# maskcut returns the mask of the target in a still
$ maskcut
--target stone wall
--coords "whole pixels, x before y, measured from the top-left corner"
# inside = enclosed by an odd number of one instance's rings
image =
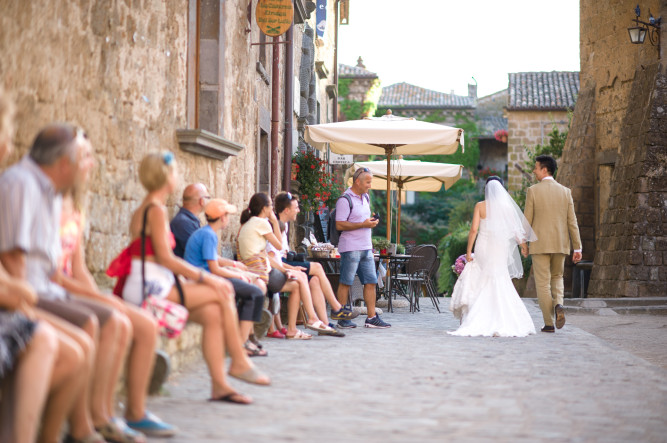
[[[630,93],[627,112],[621,126],[619,153],[611,178],[608,208],[602,215],[599,238],[589,290],[589,296],[664,296],[667,285],[667,186],[667,120],[665,116],[667,101],[667,76],[661,72],[662,66],[655,63],[636,73]]]
[[[514,165],[518,165],[525,170],[526,153],[526,149],[548,141],[548,135],[551,131],[554,123],[563,131],[567,129],[568,117],[566,111],[507,111],[508,123],[508,190],[517,191],[522,185],[522,174]],[[532,167],[525,172],[531,173]]]
[[[349,84],[349,90],[348,94],[344,97],[340,97],[340,99],[345,99],[352,100],[364,103],[367,94],[373,85],[373,82],[378,78],[362,78],[356,77],[350,79],[352,80]]]
[[[594,160],[595,134],[595,90],[589,87],[585,87],[580,90],[569,133],[563,151],[563,155],[560,161],[557,178],[560,183],[571,189],[582,242],[584,260],[592,260],[595,252],[595,227],[596,223],[595,198],[595,176],[592,172],[595,168]]]
[[[426,121],[438,120],[434,123],[457,127],[457,120],[462,117],[464,118],[473,119],[475,114],[475,109],[471,108],[467,109],[439,109],[409,108],[391,107],[393,115],[404,117],[412,117],[418,120]],[[383,115],[385,107],[384,106],[381,111]]]
[[[187,7],[183,0],[146,2],[143,8],[130,5],[123,1],[102,0],[87,2],[62,0],[58,1],[5,2],[0,19],[0,46],[3,50],[0,72],[5,87],[17,105],[16,156],[24,154],[39,128],[52,121],[72,121],[87,129],[93,145],[97,164],[92,176],[87,232],[87,254],[90,267],[98,275],[127,241],[127,228],[130,213],[145,194],[136,177],[138,162],[147,152],[163,149],[175,151],[186,181],[196,178],[210,184],[214,183],[214,171],[203,158],[188,158],[177,151],[174,129],[185,127],[187,24]]]
[[[264,126],[271,109],[271,57],[274,49],[279,51],[280,111],[284,110],[284,75],[285,45],[266,46],[268,85],[257,70],[259,55],[259,30],[253,19],[256,0],[252,2],[252,19],[248,21],[248,2],[240,0],[222,1],[224,48],[221,69],[223,73],[222,111],[219,135],[244,147],[238,156],[220,160],[187,153],[179,148],[175,130],[187,128],[188,60],[188,13],[195,0],[99,0],[87,2],[72,0],[30,2],[4,2],[0,19],[0,44],[3,53],[0,62],[0,79],[17,106],[16,153],[9,164],[25,153],[39,128],[52,121],[69,121],[79,124],[87,130],[94,146],[97,163],[92,175],[86,231],[87,263],[102,286],[108,287],[113,283],[102,274],[110,261],[128,242],[127,228],[130,216],[145,194],[137,178],[138,163],[147,152],[171,149],[176,155],[181,175],[181,185],[168,201],[170,213],[176,213],[182,190],[189,182],[204,182],[212,193],[243,208],[257,188],[258,165],[258,151],[260,144],[260,126]],[[333,2],[331,2],[327,37],[315,51],[333,73]],[[326,84],[334,81],[331,73],[328,79],[318,79],[316,97],[321,103],[321,121],[331,120],[331,101],[326,98]],[[230,255],[239,223],[234,216],[221,238],[223,253]],[[305,25],[296,25],[294,32],[294,66],[297,74],[300,62],[300,45]],[[282,173],[284,118],[281,114],[279,125],[279,177]],[[314,27],[314,13],[308,23]]]
[[[588,295],[602,297],[664,295],[665,279],[664,267],[665,233],[666,163],[665,128],[662,124],[665,106],[665,77],[660,72],[658,47],[650,44],[648,36],[644,45],[631,45],[626,29],[630,25],[636,1],[612,0],[603,4],[592,0],[581,0],[581,88],[570,131],[564,150],[559,181],[572,189],[578,219],[582,233],[584,259],[595,259]],[[665,8],[658,0],[641,4],[643,20],[647,20],[649,7],[655,16],[665,15]]]

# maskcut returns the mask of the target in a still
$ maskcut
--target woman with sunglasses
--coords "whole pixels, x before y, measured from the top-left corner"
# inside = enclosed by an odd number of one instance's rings
[[[302,302],[308,318],[306,327],[318,332],[330,333],[335,331],[319,319],[314,309],[312,298],[308,285],[307,276],[302,272],[287,269],[280,260],[272,259],[268,254],[266,250],[268,242],[278,249],[282,249],[281,233],[279,223],[273,210],[273,205],[270,198],[265,193],[257,193],[252,196],[248,207],[241,214],[241,227],[238,237],[238,254],[249,270],[261,276],[267,284],[269,294],[277,292],[289,292],[288,311],[288,324],[286,338],[291,339],[309,339],[313,337],[295,328],[300,304]]]

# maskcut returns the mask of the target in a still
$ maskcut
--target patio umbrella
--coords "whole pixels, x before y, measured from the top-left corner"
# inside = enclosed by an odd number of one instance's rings
[[[398,160],[391,160],[390,167],[391,174],[388,182],[385,167],[387,162],[381,161],[357,162],[353,164],[353,172],[360,168],[368,168],[373,174],[371,189],[386,189],[389,183],[390,189],[398,191],[398,206],[396,243],[400,243],[401,199],[401,191],[438,192],[444,184],[446,190],[461,178],[463,166],[456,164],[425,162],[417,160],[404,160],[401,155]]]
[[[419,121],[412,118],[394,117],[389,110],[386,115],[381,117],[367,117],[361,120],[357,120],[306,126],[304,137],[306,141],[319,150],[325,150],[328,144],[332,152],[339,154],[376,155],[386,155],[387,159],[386,170],[387,177],[391,177],[390,164],[391,156],[400,154],[404,155],[449,154],[455,153],[460,143],[463,149],[463,129]],[[391,240],[391,216],[389,193],[391,181],[387,181],[387,239]]]

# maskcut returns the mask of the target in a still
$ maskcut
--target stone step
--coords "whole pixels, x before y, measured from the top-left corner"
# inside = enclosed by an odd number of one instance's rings
[[[564,300],[564,306],[575,306],[585,308],[603,308],[607,307],[611,308],[622,307],[651,306],[660,306],[667,307],[667,297],[652,297],[628,298],[622,297],[624,298],[569,298]]]
[[[667,315],[667,305],[641,306],[610,307],[600,306],[596,307],[590,306],[591,307],[571,306],[566,305],[564,308],[567,313],[578,314],[605,315],[622,315],[639,314],[662,315]]]

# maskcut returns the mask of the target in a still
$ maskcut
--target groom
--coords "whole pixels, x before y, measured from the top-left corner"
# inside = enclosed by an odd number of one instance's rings
[[[556,159],[547,155],[539,155],[536,160],[533,172],[539,183],[530,187],[527,191],[525,209],[525,216],[533,229],[538,239],[530,244],[538,300],[543,316],[545,325],[541,332],[555,333],[554,323],[559,330],[565,323],[563,305],[563,294],[564,290],[563,273],[565,257],[570,253],[570,239],[574,247],[572,260],[575,264],[582,259],[582,247],[570,189],[563,186],[556,182],[553,177],[557,167]],[[524,256],[528,255],[524,249]]]

